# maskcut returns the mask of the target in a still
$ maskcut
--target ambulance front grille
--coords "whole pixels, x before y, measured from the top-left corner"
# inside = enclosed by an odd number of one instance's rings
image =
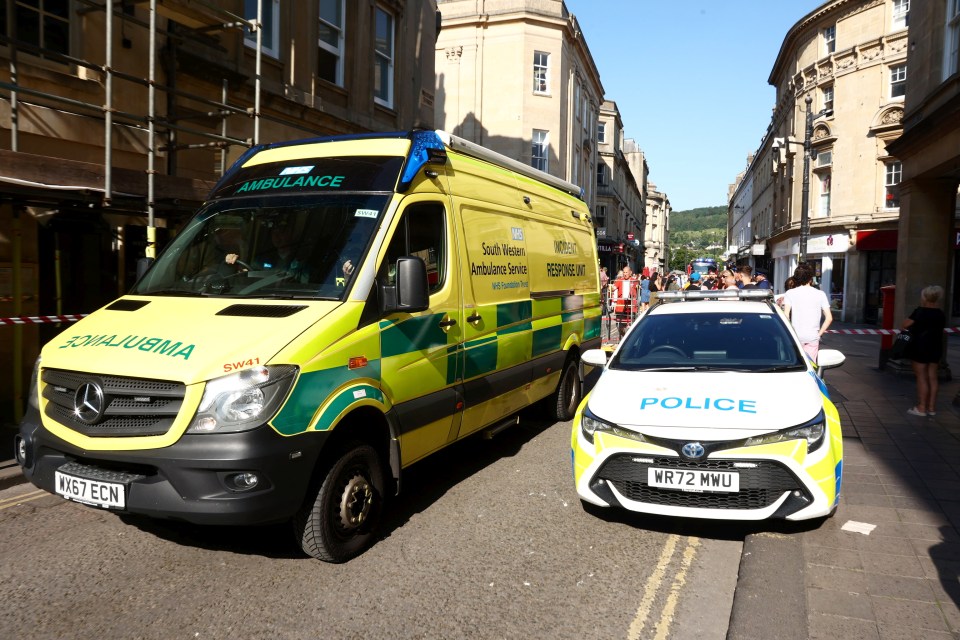
[[[83,435],[95,437],[126,437],[163,435],[171,428],[182,406],[185,393],[185,385],[176,382],[105,375],[101,376],[80,372],[43,369],[41,393],[47,401],[45,412],[48,417]],[[91,400],[82,412],[77,409],[88,392]],[[102,391],[102,405],[97,405],[94,385]],[[79,395],[80,387],[86,387]]]
[[[631,500],[652,505],[694,508],[753,510],[769,507],[786,492],[797,490],[807,493],[804,487],[786,467],[777,462],[765,460],[752,460],[748,462],[754,467],[735,467],[733,460],[708,460],[698,463],[670,457],[640,458],[653,462],[639,461],[636,455],[621,454],[610,458],[598,471],[594,479],[595,483],[604,480],[609,481],[619,493]],[[679,470],[708,471],[733,471],[739,474],[739,492],[689,492],[666,488],[652,487],[647,484],[649,467]]]

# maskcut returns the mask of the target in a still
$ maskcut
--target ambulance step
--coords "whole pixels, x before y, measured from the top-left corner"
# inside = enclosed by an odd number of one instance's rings
[[[491,439],[504,430],[515,425],[519,424],[519,416],[515,415],[495,425],[490,427],[483,431],[483,435],[484,439]]]

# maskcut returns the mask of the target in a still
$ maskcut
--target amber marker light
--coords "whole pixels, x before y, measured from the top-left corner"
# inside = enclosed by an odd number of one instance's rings
[[[363,356],[357,357],[350,357],[348,365],[348,369],[354,369],[361,368],[367,366],[368,362],[367,358]]]

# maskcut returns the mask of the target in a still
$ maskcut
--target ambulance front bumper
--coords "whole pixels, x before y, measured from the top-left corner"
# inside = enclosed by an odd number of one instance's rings
[[[169,447],[151,450],[109,452],[81,450],[52,434],[41,425],[39,411],[31,406],[21,424],[17,444],[17,457],[25,477],[37,487],[75,500],[121,512],[202,524],[245,525],[282,521],[290,518],[302,504],[325,436],[317,433],[285,439],[266,426],[239,433],[223,434],[185,435]],[[74,491],[81,486],[88,492]]]

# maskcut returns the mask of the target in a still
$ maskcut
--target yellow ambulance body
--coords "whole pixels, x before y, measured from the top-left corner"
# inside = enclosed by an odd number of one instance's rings
[[[290,519],[306,553],[328,561],[347,561],[372,543],[385,497],[399,490],[400,470],[459,439],[514,422],[517,411],[540,400],[556,419],[571,419],[581,399],[579,353],[600,343],[600,308],[596,247],[590,215],[577,187],[444,132],[417,132],[317,139],[254,147],[222,178],[209,199],[128,294],[67,329],[43,348],[16,450],[24,473],[34,484],[73,500],[108,509],[209,524],[246,524]]]

